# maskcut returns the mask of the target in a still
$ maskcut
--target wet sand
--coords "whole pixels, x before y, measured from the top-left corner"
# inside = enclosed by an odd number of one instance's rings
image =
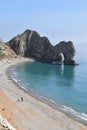
[[[66,116],[65,114],[54,109],[50,106],[31,96],[17,86],[13,81],[9,80],[6,74],[6,69],[9,67],[18,63],[25,62],[30,62],[33,60],[24,58],[18,57],[20,58],[9,59],[5,59],[1,61],[0,62],[0,111],[1,115],[9,121],[11,125],[12,125],[18,130],[87,130],[87,127],[84,125]]]

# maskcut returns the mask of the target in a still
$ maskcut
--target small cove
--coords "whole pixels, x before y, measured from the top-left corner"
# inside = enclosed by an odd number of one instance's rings
[[[85,119],[86,122],[87,120],[87,89],[86,84],[87,86],[86,75],[86,70],[84,70],[85,74],[81,73],[84,72],[81,70],[86,69],[86,63],[84,66],[83,64],[78,66],[68,66],[70,65],[63,66],[59,65],[45,64],[37,62],[32,62],[30,63],[26,62],[28,63],[23,63],[13,67],[12,71],[12,75],[16,81],[17,82],[28,91],[30,91],[37,96],[44,99],[45,100],[49,101],[54,104],[56,104],[59,106],[61,106],[62,110],[68,114],[69,111],[73,116],[73,114]]]
[[[80,58],[79,59],[77,55],[77,60],[79,64],[78,66],[66,65],[56,65],[43,63],[35,62],[30,62],[19,64],[11,68],[11,75],[13,79],[14,80],[28,92],[30,92],[32,96],[36,97],[46,103],[50,104],[54,108],[59,109],[68,115],[74,118],[79,121],[80,121],[86,125],[87,125],[87,58],[82,57],[80,52],[78,54]],[[84,50],[84,55],[86,54]]]

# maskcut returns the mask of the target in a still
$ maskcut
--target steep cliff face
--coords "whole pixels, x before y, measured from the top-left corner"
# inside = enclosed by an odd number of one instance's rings
[[[11,47],[9,47],[3,43],[0,43],[0,59],[9,58],[16,57],[17,56],[14,51],[9,48]]]
[[[20,55],[26,57],[32,57],[40,61],[47,62],[53,61],[52,60],[53,58],[52,57],[53,47],[50,42],[48,38],[46,37],[40,37],[40,35],[35,31],[30,30],[26,30],[25,32],[20,35],[18,35],[8,42],[9,45],[11,49],[15,51],[17,55]]]
[[[75,61],[73,59],[75,55],[75,49],[73,43],[71,41],[67,42],[63,41],[64,42],[61,42],[55,46],[52,46],[52,45],[47,37],[42,37],[35,31],[30,30],[26,30],[25,32],[20,35],[18,35],[8,42],[8,44],[12,50],[13,49],[16,53],[18,55],[20,55],[26,57],[32,57],[39,61],[44,62],[50,62],[48,63],[57,62],[61,62],[63,60],[61,56],[61,53],[64,59],[64,64],[75,64]]]

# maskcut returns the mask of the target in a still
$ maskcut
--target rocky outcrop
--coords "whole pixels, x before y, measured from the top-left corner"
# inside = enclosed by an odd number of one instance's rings
[[[73,43],[71,41],[67,42],[63,41],[56,45],[57,46],[52,46],[52,45],[48,38],[46,37],[42,37],[35,31],[30,30],[26,30],[25,32],[20,35],[18,35],[11,40],[7,43],[10,47],[12,49],[16,52],[17,55],[20,55],[26,57],[30,57],[34,58],[39,61],[44,62],[52,63],[54,62],[58,63],[60,62],[64,62],[64,64],[75,64],[75,61],[73,59],[75,55],[75,49]]]
[[[64,64],[76,64],[74,60],[75,53],[76,53],[73,43],[70,41],[67,42],[63,41],[61,42],[55,46],[54,45],[55,54],[55,58],[53,59],[58,60],[60,60],[60,54],[61,52],[64,58]],[[62,60],[62,59],[61,58],[61,60]]]
[[[9,58],[17,57],[16,53],[12,50],[9,48],[11,47],[9,47],[3,43],[0,43],[0,59]]]

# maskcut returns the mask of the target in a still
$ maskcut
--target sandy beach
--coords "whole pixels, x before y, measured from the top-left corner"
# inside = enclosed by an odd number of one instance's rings
[[[24,58],[18,57],[20,58],[6,59],[0,61],[0,112],[3,117],[17,130],[87,130],[87,127],[84,125],[68,117],[64,114],[54,109],[48,105],[38,100],[31,96],[21,89],[16,86],[11,80],[9,80],[6,74],[6,69],[9,67],[18,63],[25,62],[30,62],[33,60],[31,59]]]

